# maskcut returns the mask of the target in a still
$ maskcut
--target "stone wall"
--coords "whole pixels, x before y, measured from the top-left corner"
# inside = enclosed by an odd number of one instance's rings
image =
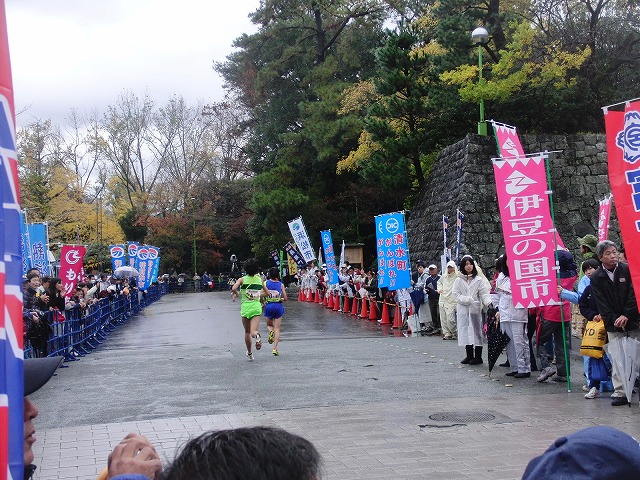
[[[435,161],[420,198],[407,217],[410,257],[413,263],[419,259],[438,264],[443,250],[442,215],[449,216],[450,223],[448,244],[455,256],[455,228],[456,208],[465,214],[461,253],[474,255],[482,266],[492,271],[494,259],[505,250],[499,214],[491,158],[498,156],[494,137],[469,134],[466,138],[442,150]],[[579,253],[577,237],[597,233],[598,201],[610,192],[607,173],[606,140],[602,133],[565,136],[537,135],[521,135],[520,138],[525,152],[550,151],[549,157],[556,227],[567,247],[574,253]],[[612,211],[609,239],[619,242],[618,226],[614,208]]]

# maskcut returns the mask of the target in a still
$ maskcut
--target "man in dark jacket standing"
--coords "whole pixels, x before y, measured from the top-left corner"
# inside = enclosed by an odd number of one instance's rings
[[[438,293],[437,284],[441,277],[438,272],[438,268],[434,263],[428,266],[429,275],[425,284],[425,292],[428,297],[429,309],[430,309],[433,331],[429,334],[434,336],[441,334],[441,324],[439,310],[439,300],[440,294]]]
[[[617,246],[607,239],[598,243],[596,247],[596,252],[602,264],[591,276],[592,291],[599,312],[602,317],[610,340],[627,335],[640,341],[639,322],[640,316],[629,269],[627,263],[620,263]],[[614,389],[612,396],[612,405],[617,406],[629,404],[623,390],[622,383],[614,371],[612,378]]]

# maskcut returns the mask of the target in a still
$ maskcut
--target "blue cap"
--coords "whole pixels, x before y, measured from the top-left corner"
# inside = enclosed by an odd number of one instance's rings
[[[598,426],[584,429],[567,436],[558,438],[544,454],[530,461],[523,475],[522,480],[544,479],[549,480],[603,480],[607,479],[626,480],[635,480],[640,479],[640,446],[637,440],[622,431],[610,427]]]

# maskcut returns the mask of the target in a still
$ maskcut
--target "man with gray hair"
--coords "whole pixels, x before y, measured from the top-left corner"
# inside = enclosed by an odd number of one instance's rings
[[[598,243],[596,247],[596,253],[602,264],[591,277],[592,292],[599,312],[603,319],[606,330],[610,339],[626,336],[640,340],[639,323],[640,316],[628,264],[619,262],[619,254],[616,244],[609,240],[605,240]],[[622,383],[614,371],[612,377],[614,392],[611,397],[613,406],[627,405],[628,401],[623,391]]]

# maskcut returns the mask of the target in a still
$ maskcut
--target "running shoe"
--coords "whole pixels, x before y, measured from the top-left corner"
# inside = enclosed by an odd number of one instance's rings
[[[273,344],[274,340],[275,332],[274,330],[270,330],[268,336],[268,342],[269,344]]]
[[[262,344],[261,337],[259,333],[256,334],[256,339],[255,346],[256,350],[260,350],[262,348]]]
[[[253,353],[251,352],[246,352],[246,356],[248,357],[248,360],[253,361],[254,359]]]
[[[279,354],[278,350],[277,349],[273,349],[272,352],[272,353],[274,356],[278,356]]]

